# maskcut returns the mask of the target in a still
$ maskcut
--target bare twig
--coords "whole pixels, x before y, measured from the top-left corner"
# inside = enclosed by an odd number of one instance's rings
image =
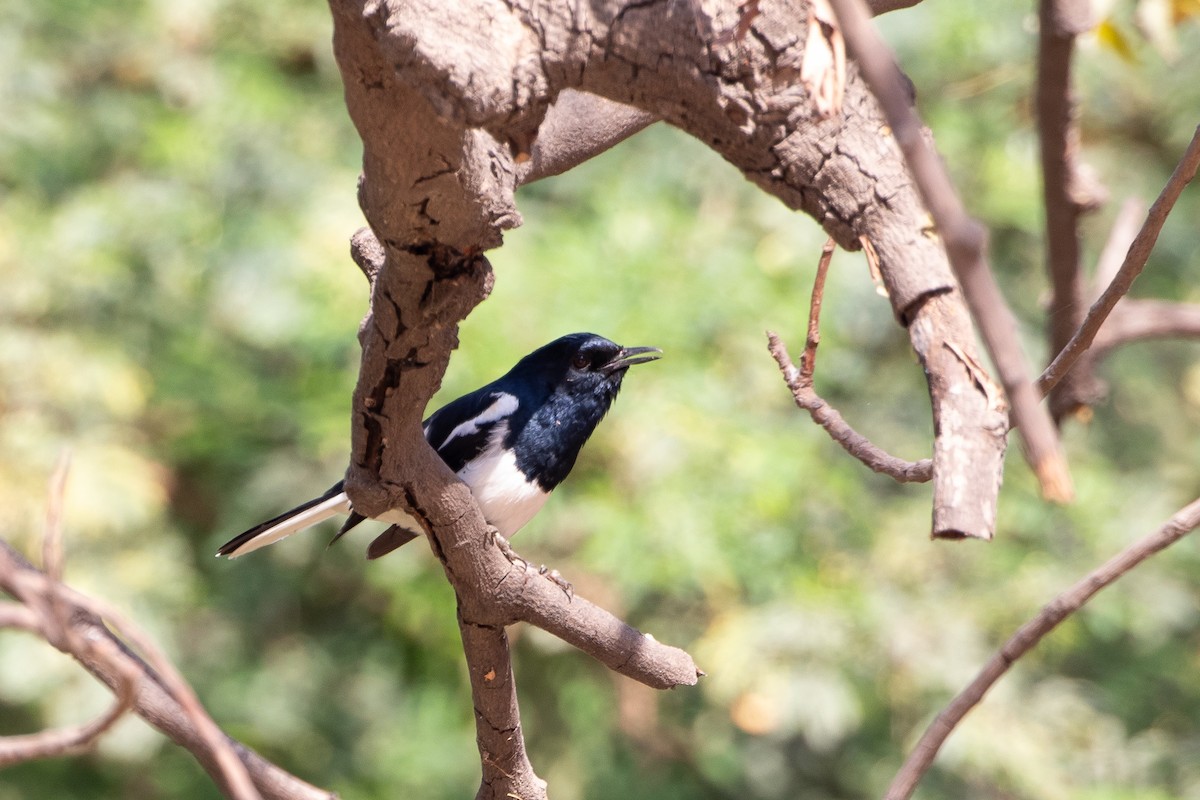
[[[132,708],[136,689],[142,673],[131,664],[119,658],[119,653],[111,640],[85,640],[75,637],[80,645],[94,656],[101,657],[120,665],[116,671],[118,681],[115,689],[116,697],[110,707],[97,718],[85,724],[45,730],[35,734],[0,737],[0,768],[28,760],[76,754],[87,750],[122,717]],[[51,578],[44,576],[45,591],[53,591]]]
[[[19,627],[33,633],[42,634],[49,642],[61,642],[74,649],[98,655],[113,643],[103,640],[90,640],[79,636],[70,625],[71,605],[59,595],[63,565],[62,520],[66,481],[69,469],[69,456],[65,451],[59,458],[49,482],[47,506],[43,535],[43,558],[45,573],[12,574],[13,595],[22,601],[24,605],[6,604],[0,611],[0,627]],[[115,701],[103,714],[88,723],[42,731],[34,734],[0,737],[0,767],[34,759],[78,753],[88,749],[130,709],[140,673],[124,663],[116,672]]]
[[[908,98],[908,93],[889,49],[871,25],[863,0],[832,0],[845,40],[865,79],[884,110],[945,246],[946,252],[1011,403],[1013,419],[1024,446],[1025,453],[1039,479],[1044,497],[1061,502],[1073,497],[1072,483],[1053,423],[1029,380],[1029,373],[1016,336],[1016,322],[996,284],[985,256],[987,234],[979,223],[968,217]]]
[[[75,604],[102,618],[124,639],[132,644],[150,664],[159,680],[179,704],[191,723],[210,749],[225,779],[230,796],[236,800],[261,800],[261,796],[255,787],[245,766],[238,757],[229,738],[222,732],[204,709],[190,686],[154,641],[113,606],[97,598],[89,597],[62,585],[57,592]]]
[[[54,646],[75,659],[120,697],[126,674],[137,674],[132,710],[195,756],[228,796],[233,796],[221,764],[209,741],[197,729],[194,718],[166,687],[158,672],[116,638],[100,616],[109,617],[109,623],[123,628],[122,635],[128,635],[133,626],[105,606],[47,578],[4,541],[0,541],[0,589],[23,601],[25,613],[6,613],[11,604],[0,605],[0,622],[9,621],[43,636]],[[332,794],[312,786],[279,768],[248,748],[225,739],[245,766],[265,800],[333,800]],[[50,595],[67,608],[68,630],[59,633],[54,630],[60,617],[53,609]],[[138,631],[139,647],[146,645],[146,637]]]
[[[1187,303],[1148,299],[1136,300],[1126,298],[1115,310],[1098,333],[1092,345],[1092,351],[1099,357],[1114,348],[1132,342],[1158,338],[1200,338],[1200,305]]]
[[[1178,198],[1186,186],[1195,176],[1200,163],[1200,127],[1198,127],[1187,149],[1166,185],[1150,209],[1140,231],[1134,240],[1117,275],[1091,307],[1080,328],[1037,380],[1037,389],[1044,394],[1053,389],[1071,369],[1079,357],[1088,350],[1105,320],[1121,298],[1127,294],[1134,281],[1144,268],[1163,225]]]
[[[768,331],[769,351],[776,361],[798,407],[809,412],[813,420],[827,431],[831,437],[849,453],[874,471],[887,475],[900,482],[928,482],[932,476],[932,460],[926,459],[916,462],[909,462],[890,455],[853,429],[836,410],[831,407],[815,392],[813,385],[816,351],[820,341],[819,320],[825,281],[835,245],[832,239],[824,245],[818,265],[811,298],[805,350],[798,370],[792,362],[785,345],[776,333]]]
[[[800,385],[812,388],[815,370],[816,352],[820,342],[820,314],[822,307],[825,283],[828,271],[836,245],[832,238],[827,240],[823,247],[814,279],[814,284],[810,299],[810,306],[805,347],[801,362]]]
[[[1096,264],[1092,299],[1098,298],[1105,287],[1114,280],[1124,259],[1138,232],[1145,213],[1145,203],[1137,197],[1129,197],[1122,203],[1114,220]]]
[[[63,573],[62,517],[67,476],[69,472],[70,458],[68,451],[64,451],[60,455],[49,481],[47,509],[43,533],[43,569],[52,580],[61,581]]]
[[[0,606],[0,629],[5,628],[21,629],[33,633],[41,633],[41,626],[40,619],[37,614],[27,607],[18,603],[2,602]]]
[[[1079,609],[1101,590],[1107,587],[1144,561],[1179,540],[1200,525],[1200,500],[1196,500],[1179,511],[1157,530],[1130,545],[1116,556],[1084,577],[1041,609],[1035,617],[1020,628],[988,662],[974,679],[932,722],[895,777],[885,796],[886,800],[907,800],[912,794],[918,782],[930,766],[948,736],[970,710],[979,703],[990,688],[1015,662],[1034,647],[1061,622]]]

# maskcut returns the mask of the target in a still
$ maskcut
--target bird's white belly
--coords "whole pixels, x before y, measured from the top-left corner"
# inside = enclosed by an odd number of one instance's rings
[[[542,507],[549,495],[533,481],[528,480],[517,466],[515,455],[501,447],[506,425],[497,426],[485,451],[461,470],[458,475],[470,488],[488,523],[493,526],[507,539],[523,527]]]

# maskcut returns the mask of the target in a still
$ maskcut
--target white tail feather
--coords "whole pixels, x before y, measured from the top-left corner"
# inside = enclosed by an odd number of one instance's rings
[[[316,524],[336,515],[349,513],[351,506],[346,493],[342,492],[265,530],[233,551],[227,554],[229,558],[236,558],[278,541],[292,534]]]

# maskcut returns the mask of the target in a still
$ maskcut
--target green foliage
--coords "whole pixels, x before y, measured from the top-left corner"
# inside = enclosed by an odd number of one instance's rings
[[[69,580],[122,606],[159,637],[225,729],[289,769],[348,798],[469,796],[477,779],[471,708],[448,585],[419,543],[375,564],[362,560],[363,534],[330,548],[312,532],[233,564],[210,557],[226,537],[326,486],[343,471],[365,283],[346,257],[347,237],[362,222],[353,203],[359,146],[342,104],[325,6],[268,2],[91,4],[60,1],[0,8],[0,511],[0,535],[35,553],[46,475],[62,447],[73,453],[67,520]],[[709,675],[697,690],[647,694],[538,630],[514,629],[525,726],[534,763],[558,798],[857,798],[878,795],[921,728],[1007,635],[1052,595],[1198,492],[1200,376],[1194,344],[1135,344],[1104,365],[1113,392],[1089,426],[1070,424],[1066,435],[1081,499],[1069,508],[1046,507],[1014,452],[993,545],[929,543],[927,488],[895,485],[851,461],[792,405],[765,347],[764,328],[778,329],[798,352],[821,232],[748,184],[729,166],[677,132],[658,127],[565,176],[521,191],[524,223],[493,256],[495,293],[468,319],[438,403],[494,377],[531,348],[569,330],[594,330],[625,343],[661,345],[667,358],[634,374],[573,476],[516,542],[522,553],[560,568],[581,591],[661,639],[692,649]],[[922,797],[1175,797],[1200,793],[1200,693],[1195,686],[1197,549],[1187,542],[1121,583],[1022,662],[953,737]],[[1032,353],[1042,354],[1039,189],[1029,101],[1034,39],[1023,11],[966,2],[883,17],[969,207],[993,227],[993,256]],[[1133,62],[1084,40],[1078,60],[1086,152],[1115,195],[1155,195],[1188,138],[1200,103],[1200,35],[1181,25],[1175,62],[1132,39]],[[925,456],[931,432],[922,376],[859,256],[839,254],[829,280],[817,380],[821,392],[870,438],[909,458]],[[0,797],[216,797],[201,769],[139,721],[126,721],[90,756],[26,765],[4,773]],[[104,706],[105,694],[64,658],[23,636],[0,636],[0,734],[74,721]],[[1178,207],[1135,294],[1196,301],[1195,192]],[[1088,253],[1099,249],[1116,203],[1089,222]]]

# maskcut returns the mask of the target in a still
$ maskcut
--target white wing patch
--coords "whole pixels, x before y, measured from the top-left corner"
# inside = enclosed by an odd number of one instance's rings
[[[443,442],[437,445],[440,449],[458,437],[471,435],[479,431],[480,427],[508,416],[515,412],[518,406],[518,399],[513,395],[499,391],[495,396],[495,401],[477,416],[460,424],[453,429]]]
[[[517,465],[514,452],[504,450],[502,443],[508,429],[506,421],[495,425],[485,450],[456,474],[469,486],[488,523],[497,528],[502,536],[509,538],[528,522],[543,506],[548,496],[535,482],[527,479]],[[502,401],[498,401],[477,419],[483,420]],[[502,398],[511,398],[515,408],[516,399],[504,394]]]

